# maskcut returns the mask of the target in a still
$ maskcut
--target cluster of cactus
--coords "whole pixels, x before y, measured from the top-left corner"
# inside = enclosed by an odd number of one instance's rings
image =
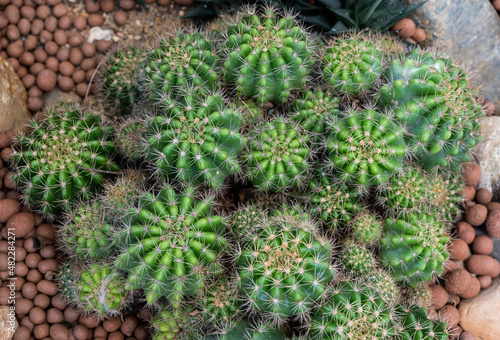
[[[446,338],[446,325],[429,320],[413,299],[408,306],[400,305],[401,287],[415,287],[442,274],[450,223],[460,214],[460,184],[457,171],[479,140],[479,120],[483,114],[475,91],[471,88],[467,73],[446,58],[417,50],[395,57],[395,39],[375,41],[369,36],[352,34],[320,44],[292,16],[267,7],[240,14],[222,23],[217,32],[177,32],[161,40],[156,48],[140,48],[114,52],[103,75],[103,100],[128,117],[113,117],[117,134],[103,115],[87,114],[74,107],[58,107],[32,125],[33,131],[21,137],[12,157],[15,183],[23,190],[26,203],[56,219],[61,211],[63,250],[73,262],[59,273],[61,292],[82,309],[106,317],[120,312],[132,294],[139,294],[144,303],[161,307],[153,323],[156,339],[283,339],[289,337],[319,339],[381,339]],[[121,168],[114,162],[115,150],[123,159]],[[229,194],[235,201],[217,205]],[[111,181],[110,175],[122,175]]]

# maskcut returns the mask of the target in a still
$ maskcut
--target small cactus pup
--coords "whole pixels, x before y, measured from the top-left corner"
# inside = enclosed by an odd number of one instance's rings
[[[388,218],[385,223],[384,229],[380,245],[380,259],[382,264],[391,274],[397,282],[405,286],[416,287],[423,281],[428,281],[443,273],[443,263],[449,256],[446,245],[450,238],[447,235],[447,228],[445,223],[437,221],[436,218],[425,211],[417,215],[411,214],[407,216],[394,219]]]
[[[127,114],[131,112],[132,105],[137,103],[141,93],[139,78],[144,66],[145,57],[145,53],[142,48],[132,47],[128,47],[123,49],[119,49],[109,56],[102,68],[100,83],[101,83],[101,95],[103,95],[107,104],[115,108],[118,113],[123,114]]]
[[[230,234],[231,234],[242,243],[251,242],[254,236],[253,231],[261,228],[267,214],[265,210],[256,203],[247,203],[247,204],[240,206],[234,213],[231,218],[230,228]]]
[[[350,281],[345,281],[329,289],[327,298],[312,315],[309,333],[310,339],[316,340],[317,339],[340,340],[349,339],[380,339],[387,340],[392,339],[395,333],[393,322],[395,316],[393,310],[387,303],[382,300],[378,294],[361,283],[357,283]]]
[[[329,165],[343,181],[361,186],[374,185],[379,185],[388,181],[392,174],[397,173],[402,167],[403,160],[406,154],[406,147],[402,127],[388,117],[370,109],[360,111],[352,110],[347,111],[341,119],[333,120],[330,127],[331,132],[327,140],[327,153],[330,161]]]
[[[77,202],[90,200],[93,193],[99,190],[108,175],[118,170],[118,165],[114,162],[115,148],[112,138],[113,132],[113,127],[105,124],[99,114],[85,113],[86,109],[70,104],[62,104],[49,110],[43,120],[31,122],[31,132],[18,138],[19,143],[11,158],[15,172],[13,178],[17,186],[24,191],[24,201],[43,213],[51,217],[65,211],[71,211]]]
[[[124,289],[125,281],[120,275],[112,266],[105,264],[92,264],[90,267],[83,271],[77,283],[78,294],[79,300],[83,309],[89,312],[94,313],[100,316],[106,316],[117,315],[126,304],[128,296],[128,292]]]
[[[131,162],[135,162],[145,157],[145,152],[143,146],[143,141],[145,130],[145,123],[144,123],[134,118],[125,121],[117,130],[115,140],[117,152],[127,160]]]
[[[215,43],[204,33],[200,32],[190,32],[188,33],[178,30],[171,35],[161,39],[157,47],[147,52],[145,86],[149,93],[150,99],[155,101],[160,105],[166,97],[180,99],[183,95],[183,91],[190,88],[195,88],[203,92],[216,90],[219,86],[220,60],[215,47]]]
[[[364,210],[356,216],[349,225],[352,233],[355,239],[360,242],[368,245],[372,245],[379,242],[383,227],[383,223],[379,220],[377,216],[370,212],[366,210]]]
[[[242,129],[245,131],[250,131],[258,121],[262,120],[264,116],[264,109],[258,106],[251,100],[244,100],[236,99],[234,102],[238,111],[241,112],[242,122]]]
[[[480,103],[476,90],[468,87],[470,83],[469,75],[462,69],[454,65],[453,61],[440,55],[415,49],[409,55],[394,59],[385,74],[385,83],[376,97],[382,106],[391,110],[398,121],[406,127],[407,133],[406,140],[413,157],[427,170],[433,172],[438,170],[459,172],[461,163],[469,161],[471,152],[474,146],[481,141],[480,130],[480,120],[485,114]]]
[[[228,242],[225,237],[226,227],[223,217],[213,214],[213,200],[209,198],[201,200],[196,199],[193,187],[188,187],[178,195],[171,186],[164,185],[158,195],[146,193],[142,196],[137,207],[127,216],[128,232],[122,232],[118,242],[121,246],[121,252],[115,263],[116,267],[128,274],[126,290],[144,289],[147,303],[152,304],[164,295],[174,308],[179,307],[185,295],[200,296],[207,280],[210,276],[220,274],[222,270],[220,258],[228,248]]]
[[[409,306],[416,305],[414,306],[423,307],[427,309],[432,309],[432,292],[427,282],[422,282],[415,288],[407,287],[403,289],[402,294],[404,305]]]
[[[344,183],[337,180],[332,176],[328,174],[324,168],[319,167],[312,178],[310,179],[306,189],[300,191],[299,196],[303,201],[307,203],[312,215],[321,219],[330,229],[335,230],[339,225],[347,223],[352,220],[353,216],[363,208],[359,201],[359,193]]]
[[[145,136],[147,156],[159,175],[167,179],[175,179],[192,184],[205,184],[213,188],[220,188],[223,184],[226,177],[238,173],[240,169],[238,155],[247,141],[240,133],[242,121],[239,112],[225,106],[222,96],[218,94],[210,95],[202,95],[193,90],[184,93],[185,97],[180,102],[165,100],[164,103],[167,107],[167,112],[148,119]]]
[[[355,33],[351,33],[330,41],[322,57],[321,65],[323,76],[326,82],[330,83],[336,91],[343,94],[346,93],[356,96],[363,92],[371,89],[382,74],[382,64],[383,54],[377,47],[377,43],[367,37]]]
[[[59,270],[56,276],[56,280],[58,287],[59,292],[67,301],[69,303],[73,305],[79,305],[78,293],[77,282],[81,274],[82,270],[82,266],[81,262],[76,261],[72,259],[60,265]]]
[[[112,222],[102,203],[97,200],[92,203],[85,203],[75,209],[68,217],[66,222],[61,230],[62,232],[61,239],[65,241],[61,243],[66,246],[65,253],[70,254],[76,254],[79,260],[86,261],[103,259],[109,256],[114,251],[113,239]]]
[[[286,103],[292,91],[299,91],[303,89],[308,77],[312,72],[312,67],[314,63],[312,56],[314,50],[313,39],[308,32],[298,25],[293,15],[280,13],[276,8],[263,8],[262,14],[255,13],[255,8],[249,13],[238,13],[227,25],[227,31],[225,39],[221,47],[224,63],[223,71],[226,82],[235,89],[239,97],[252,98],[258,105],[263,105],[271,101],[275,103]]]
[[[253,241],[243,246],[241,250],[235,255],[237,269],[239,277],[239,288],[245,302],[251,310],[260,312],[275,323],[282,323],[289,317],[305,318],[313,304],[323,296],[327,285],[333,278],[335,270],[331,262],[332,256],[331,245],[327,239],[319,235],[315,227],[310,221],[288,222],[280,218],[269,218],[260,229],[255,230]]]
[[[343,242],[342,248],[342,252],[340,260],[347,272],[355,277],[363,277],[369,274],[375,270],[375,260],[373,255],[365,246],[360,244],[355,241],[349,239]]]
[[[318,90],[303,92],[299,96],[291,105],[289,109],[290,114],[293,120],[302,126],[306,130],[315,135],[316,140],[323,135],[327,129],[327,121],[333,117],[337,117],[340,113],[339,107],[340,99],[334,95],[332,91],[324,91],[318,88]]]
[[[457,174],[452,173],[450,174],[437,174],[430,176],[430,180],[427,184],[426,197],[427,195],[427,201],[433,211],[436,211],[438,216],[444,221],[449,222],[455,222],[460,219],[462,212],[460,207],[464,200],[464,198],[461,191],[464,185],[460,178]]]
[[[238,323],[221,330],[217,336],[213,335],[206,337],[205,340],[278,340],[283,340],[287,339],[281,332],[273,327],[270,322],[250,322],[246,320],[243,320]]]
[[[442,322],[430,320],[427,316],[426,308],[415,306],[405,307],[402,305],[397,306],[397,311],[401,320],[396,327],[396,333],[395,340],[411,340],[415,339],[438,340],[446,340],[449,338],[447,330],[447,326],[446,322]]]
[[[242,153],[244,172],[249,181],[251,181],[255,189],[262,191],[264,190],[282,192],[288,189],[300,186],[306,180],[310,165],[311,152],[309,145],[309,136],[301,127],[281,117],[276,117],[270,121],[262,123],[249,133],[247,147]]]
[[[378,293],[382,299],[386,302],[391,305],[398,301],[400,294],[400,290],[398,286],[395,281],[389,273],[382,269],[376,269],[363,278],[363,281],[367,287]]]
[[[153,340],[196,340],[202,337],[198,328],[199,322],[198,318],[192,315],[192,310],[186,305],[179,308],[173,308],[167,304],[163,304],[158,307],[159,310],[157,315],[152,319],[151,327],[153,330]]]

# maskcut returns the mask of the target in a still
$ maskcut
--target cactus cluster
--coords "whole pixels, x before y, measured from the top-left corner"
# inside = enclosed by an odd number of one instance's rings
[[[184,306],[180,308],[174,309],[170,306],[166,305],[160,305],[158,314],[154,318],[151,325],[153,329],[153,340],[171,340],[175,339],[192,340],[200,339],[200,334],[199,332],[196,318],[191,316],[189,308]]]

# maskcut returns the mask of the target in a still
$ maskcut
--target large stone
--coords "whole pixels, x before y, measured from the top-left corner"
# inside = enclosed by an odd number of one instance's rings
[[[9,130],[24,130],[31,117],[30,112],[27,107],[27,96],[26,89],[10,64],[10,63],[0,56],[0,134]]]
[[[477,70],[477,76],[473,78],[482,86],[482,92],[487,100],[494,102],[497,114],[500,114],[500,75],[498,69],[500,62],[500,18],[489,0],[463,0],[458,2],[454,0],[429,0],[410,17],[417,20],[426,32],[427,39],[424,43],[451,53],[459,57],[466,65],[470,65]],[[406,0],[411,4],[420,3],[424,0]]]
[[[483,141],[478,146],[475,156],[476,160],[481,167],[481,180],[478,187],[489,189],[493,194],[493,199],[498,201],[500,198],[500,117],[496,116],[483,118],[482,123],[481,133],[483,137]]]
[[[470,299],[464,299],[459,303],[460,321],[460,325],[464,331],[470,332],[476,336],[476,340],[496,340],[500,339],[500,278],[496,278],[492,283],[491,286],[484,290],[474,297]]]
[[[68,92],[63,92],[58,88],[53,89],[55,90],[45,93],[42,99],[46,107],[51,107],[63,102],[66,103],[81,103],[82,101],[81,97],[76,94],[76,93],[72,91]]]
[[[14,309],[11,309],[11,306],[0,306],[0,340],[11,340],[13,337],[15,331],[19,326],[16,318]]]

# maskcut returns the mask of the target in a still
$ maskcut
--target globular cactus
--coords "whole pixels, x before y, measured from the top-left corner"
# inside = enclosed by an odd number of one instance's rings
[[[371,89],[382,74],[382,64],[383,54],[377,47],[377,43],[368,38],[358,34],[349,34],[330,42],[322,58],[321,65],[324,79],[333,86],[334,89],[343,94],[347,93],[356,96],[363,92]]]
[[[200,315],[204,322],[207,329],[211,330],[212,332],[228,328],[240,321],[243,316],[243,311],[240,305],[239,293],[236,281],[231,278],[221,276],[209,284],[205,290],[204,295],[199,300],[197,310],[201,311]]]
[[[228,25],[225,40],[221,47],[224,63],[223,70],[226,82],[235,89],[239,97],[252,98],[259,104],[263,105],[271,101],[275,103],[285,103],[292,92],[302,90],[311,72],[314,62],[312,56],[314,49],[313,40],[305,30],[298,25],[292,15],[282,15],[274,8],[266,8],[261,15],[255,14],[241,14],[234,17]]]
[[[241,113],[242,121],[242,129],[245,131],[251,131],[256,123],[264,118],[264,111],[262,107],[257,106],[252,100],[244,100],[236,99],[234,102],[237,109]]]
[[[222,330],[219,335],[206,337],[205,340],[276,340],[282,340],[287,339],[281,332],[277,330],[268,322],[256,322],[252,323],[246,320],[242,320],[237,324]]]
[[[446,249],[446,245],[450,238],[447,235],[446,224],[435,220],[435,217],[425,212],[423,212],[418,215],[413,214],[397,219],[387,219],[385,224],[380,246],[380,259],[383,266],[387,268],[396,281],[404,286],[417,287],[420,282],[428,281],[439,275],[443,272],[443,262],[448,258],[449,254]]]
[[[99,189],[108,175],[118,170],[118,166],[113,160],[115,152],[115,147],[112,141],[113,127],[104,124],[99,114],[87,113],[73,104],[58,105],[48,112],[42,121],[31,121],[31,133],[19,137],[19,148],[14,151],[11,158],[12,164],[15,170],[13,179],[18,187],[24,191],[24,201],[43,213],[53,217],[63,211],[69,212],[74,208],[75,203],[91,199],[91,195]]]
[[[306,130],[314,134],[316,139],[319,139],[324,134],[327,129],[327,121],[333,117],[337,117],[340,112],[339,107],[340,99],[334,95],[332,91],[324,91],[322,89],[301,93],[299,96],[291,105],[289,109],[290,114],[293,120],[302,126]]]
[[[344,182],[363,186],[372,185],[379,185],[388,181],[392,174],[397,173],[402,166],[403,160],[406,154],[406,145],[404,140],[403,129],[389,117],[370,109],[360,111],[350,110],[345,113],[344,117],[333,121],[330,127],[331,133],[327,140],[327,151],[330,166]]]
[[[121,252],[115,263],[116,267],[128,273],[126,290],[145,289],[147,303],[152,304],[164,295],[174,308],[179,307],[185,295],[200,296],[207,278],[222,272],[220,258],[229,246],[225,237],[226,227],[223,217],[213,214],[213,200],[209,198],[199,200],[195,198],[194,189],[189,187],[179,194],[165,184],[158,195],[146,193],[142,196],[137,207],[128,215],[130,219],[127,223],[130,227],[120,236]]]
[[[378,296],[376,292],[359,283],[349,281],[338,284],[328,291],[328,299],[322,303],[312,316],[310,323],[310,328],[309,333],[310,339],[326,339],[330,340],[359,339],[393,339],[395,332],[393,322],[395,314],[392,308]]]
[[[251,310],[260,312],[277,323],[283,322],[287,318],[292,317],[305,318],[314,303],[323,296],[327,284],[332,280],[335,271],[331,261],[331,245],[328,240],[320,236],[311,222],[286,222],[279,218],[271,218],[263,223],[263,227],[259,230],[255,230],[253,240],[245,245],[235,256],[237,269],[239,277],[239,288],[245,302]]]
[[[145,131],[145,124],[141,122],[136,119],[132,119],[124,122],[118,130],[116,134],[116,146],[117,152],[127,160],[135,162],[145,157],[145,152],[143,148],[142,142]]]
[[[237,173],[240,169],[238,156],[246,140],[240,133],[240,129],[242,122],[239,112],[226,107],[220,94],[202,95],[194,91],[184,93],[185,97],[179,102],[164,100],[170,103],[165,113],[148,119],[148,124],[145,135],[147,157],[158,174],[167,179],[175,179],[193,184],[205,184],[211,187],[220,188],[227,176]]]
[[[427,316],[426,309],[416,306],[406,307],[399,305],[396,310],[400,316],[400,321],[396,328],[396,333],[395,340],[412,340],[416,339],[437,340],[446,340],[449,338],[447,330],[447,326],[446,322],[442,322],[430,320]]]
[[[124,289],[125,281],[113,267],[105,264],[92,264],[89,268],[83,271],[77,283],[78,297],[82,308],[88,312],[103,316],[117,315],[127,302],[128,292]]]
[[[183,306],[179,308],[172,308],[172,306],[161,304],[158,313],[152,320],[151,327],[153,330],[153,340],[196,340],[201,338],[201,334],[199,328],[199,321],[197,317],[191,315],[193,311],[187,306]]]
[[[376,269],[370,273],[363,278],[363,281],[367,287],[378,293],[379,296],[386,302],[391,305],[398,301],[400,294],[400,290],[398,286],[395,281],[390,274],[385,271],[381,269]]]
[[[359,202],[359,193],[345,184],[336,180],[333,176],[329,175],[325,169],[319,168],[314,175],[309,181],[307,188],[299,193],[299,197],[305,201],[308,205],[312,215],[317,217],[323,221],[332,230],[336,229],[339,225],[347,223],[352,220],[355,213],[361,211],[362,206]]]
[[[105,98],[105,101],[116,109],[119,113],[124,114],[131,113],[132,105],[137,103],[141,93],[140,82],[141,74],[144,68],[145,52],[142,48],[132,47],[117,50],[117,51],[109,56],[102,68],[100,83],[102,88],[100,92]]]
[[[264,209],[255,203],[251,203],[239,207],[237,211],[236,210],[232,217],[229,229],[231,234],[242,243],[251,242],[253,235],[254,230],[257,230],[262,227],[262,223],[264,222],[264,219],[267,215]]]
[[[267,190],[281,192],[291,188],[300,186],[307,178],[308,171],[310,167],[310,162],[311,152],[309,146],[309,136],[304,130],[295,124],[289,122],[281,117],[277,117],[272,120],[259,125],[249,134],[247,147],[242,154],[245,175],[257,190]]]
[[[79,278],[82,271],[82,264],[74,260],[70,260],[60,265],[59,270],[56,277],[56,281],[58,286],[59,293],[65,298],[67,302],[73,305],[79,305],[78,293],[77,282]]]
[[[341,256],[340,261],[348,273],[356,277],[363,277],[369,274],[375,270],[375,260],[373,254],[364,246],[352,240],[346,240],[342,245],[342,252]]]
[[[414,305],[419,307],[423,307],[427,309],[432,309],[432,291],[429,286],[428,282],[422,282],[415,288],[407,287],[403,290],[402,294],[403,302],[404,300],[404,305],[408,306],[412,306]]]
[[[438,175],[430,176],[430,180],[427,184],[426,191],[427,202],[430,206],[432,210],[436,212],[438,217],[447,222],[455,222],[459,220],[461,216],[461,211],[460,207],[464,200],[464,198],[461,191],[464,185],[459,176],[454,174],[446,174]]]
[[[363,211],[355,216],[353,220],[349,223],[350,229],[353,235],[356,240],[368,245],[372,245],[378,242],[380,238],[382,231],[383,227],[383,223],[378,219],[376,215],[368,211]]]
[[[182,31],[177,31],[171,36],[160,39],[158,48],[148,51],[146,61],[147,65],[145,70],[146,74],[145,86],[149,93],[150,99],[157,102],[157,104],[161,104],[166,97],[175,98],[179,98],[183,97],[183,91],[187,89],[194,88],[204,93],[215,90],[219,87],[220,58],[217,54],[214,42],[203,33],[199,32],[186,33]]]
[[[413,155],[426,170],[433,171],[438,170],[459,172],[461,163],[469,161],[472,148],[481,140],[480,131],[480,119],[484,114],[475,90],[467,87],[469,83],[469,75],[462,69],[454,65],[453,61],[429,52],[425,52],[415,49],[409,55],[393,60],[385,74],[386,82],[380,89],[378,100],[381,105],[392,110],[397,120],[404,125],[407,131],[406,141]]]
[[[66,222],[61,230],[61,238],[67,254],[71,254],[74,252],[81,261],[85,261],[103,259],[109,256],[114,251],[113,238],[112,222],[102,203],[98,201],[94,201],[93,203],[83,204],[76,209],[68,217]]]

